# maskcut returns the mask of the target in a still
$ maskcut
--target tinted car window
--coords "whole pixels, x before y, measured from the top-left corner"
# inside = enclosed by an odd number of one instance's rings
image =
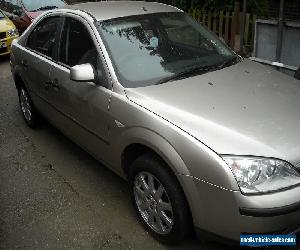
[[[0,5],[2,10],[7,12],[11,14],[12,14],[14,10],[19,10],[21,9],[19,5],[18,4],[17,0],[0,0]]]
[[[27,42],[27,47],[28,47],[49,57],[53,56],[54,47],[56,40],[56,36],[60,21],[60,17],[51,17],[47,18],[37,25],[30,35]]]
[[[91,63],[96,69],[97,65],[97,51],[90,34],[84,24],[77,20],[71,18],[67,18],[64,26],[63,35],[61,43],[60,62],[61,62],[72,67],[73,66],[86,63]]]

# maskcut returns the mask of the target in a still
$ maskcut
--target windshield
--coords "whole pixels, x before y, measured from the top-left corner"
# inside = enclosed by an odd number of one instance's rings
[[[184,13],[159,13],[127,17],[104,21],[98,23],[98,29],[109,52],[120,81],[125,88],[139,87],[157,84],[164,79],[196,67],[206,67],[214,65],[221,65],[228,60],[236,58],[236,55],[213,34],[201,25]]]
[[[60,0],[24,0],[22,2],[27,11],[34,11],[46,9],[56,7],[60,7],[65,5],[64,1]]]

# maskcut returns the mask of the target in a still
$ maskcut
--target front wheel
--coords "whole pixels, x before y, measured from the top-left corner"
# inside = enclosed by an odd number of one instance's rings
[[[132,200],[138,216],[144,226],[155,238],[164,243],[173,244],[184,239],[190,231],[191,225],[191,219],[186,199],[180,186],[176,178],[163,161],[159,159],[156,155],[150,154],[146,154],[135,160],[130,169],[130,183]]]
[[[23,117],[26,123],[29,127],[34,128],[38,125],[38,114],[35,108],[34,107],[29,95],[25,87],[23,86],[21,86],[18,90],[19,102]]]

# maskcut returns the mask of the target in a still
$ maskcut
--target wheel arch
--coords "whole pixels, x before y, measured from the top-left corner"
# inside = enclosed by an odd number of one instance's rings
[[[190,175],[190,173],[184,162],[178,153],[172,145],[164,138],[155,132],[148,129],[142,128],[136,128],[126,132],[122,137],[125,142],[122,146],[121,142],[121,159],[122,169],[125,175],[128,176],[130,166],[134,160],[141,155],[147,153],[152,153],[158,156],[162,160],[163,160],[170,169],[176,176],[181,175]]]
[[[186,184],[181,177],[184,176],[189,175],[189,172],[183,161],[180,156],[177,152],[172,146],[169,142],[159,135],[151,131],[152,136],[150,140],[145,140],[141,138],[138,139],[136,138],[128,144],[124,148],[122,152],[122,168],[125,175],[128,180],[130,168],[132,164],[138,157],[148,153],[153,154],[161,160],[168,169],[169,172],[173,175],[175,179],[178,183],[181,189],[185,199],[189,211],[190,221],[191,224],[194,225],[193,207],[194,207],[193,201],[188,193],[187,187]]]

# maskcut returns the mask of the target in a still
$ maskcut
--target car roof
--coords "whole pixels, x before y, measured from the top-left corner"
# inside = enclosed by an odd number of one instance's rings
[[[134,1],[103,1],[99,2],[93,2],[83,3],[71,5],[66,5],[60,9],[65,9],[80,10],[86,12],[92,15],[98,21],[111,19],[115,18],[135,15],[139,15],[155,13],[164,12],[181,12],[181,10],[171,6],[164,4],[154,2]]]

